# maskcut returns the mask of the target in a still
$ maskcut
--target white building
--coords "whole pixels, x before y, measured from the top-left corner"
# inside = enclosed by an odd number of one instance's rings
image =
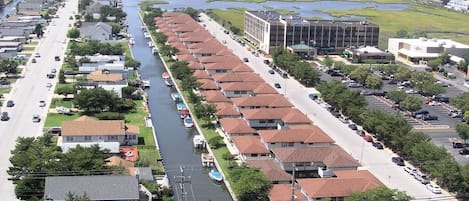
[[[408,61],[417,64],[422,64],[432,59],[439,57],[442,53],[447,52],[451,55],[451,61],[458,62],[469,49],[469,46],[464,44],[447,39],[434,39],[420,38],[416,39],[396,38],[388,38],[388,49],[395,57],[397,59]]]
[[[459,11],[465,11],[465,12],[469,11],[469,0],[450,0],[445,7],[448,8],[453,9]]]

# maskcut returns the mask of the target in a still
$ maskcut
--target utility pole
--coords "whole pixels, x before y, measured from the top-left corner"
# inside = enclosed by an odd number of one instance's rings
[[[184,167],[182,166],[180,166],[181,176],[174,176],[176,185],[177,184],[179,184],[181,190],[180,199],[178,200],[182,201],[186,201],[186,197],[185,196],[186,194],[185,189],[184,187],[186,183],[191,183],[191,176],[185,176],[184,173]]]
[[[295,201],[295,174],[296,166],[297,165],[293,164],[292,180],[291,191],[291,201]]]

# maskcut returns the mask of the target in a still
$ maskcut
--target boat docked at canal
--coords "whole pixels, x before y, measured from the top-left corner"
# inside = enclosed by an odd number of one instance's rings
[[[165,79],[169,79],[170,78],[170,74],[167,72],[163,72],[162,74],[162,78]]]
[[[171,92],[171,96],[170,94],[172,100],[175,102],[181,102],[182,100],[182,96],[177,92],[173,92],[172,94]]]
[[[209,153],[203,153],[202,152],[201,157],[202,166],[205,167],[211,168],[215,166],[214,159],[214,157]]]
[[[153,47],[152,50],[152,54],[155,55],[159,52],[157,47]]]
[[[184,125],[186,128],[190,128],[194,127],[194,123],[192,118],[190,116],[186,116],[183,121]]]
[[[177,103],[176,106],[177,110],[180,111],[184,109],[187,109],[186,105],[183,103]]]
[[[198,135],[194,135],[193,140],[193,144],[194,148],[199,149],[204,149],[206,147],[206,143],[204,138],[202,137],[204,136]]]
[[[148,80],[142,80],[141,83],[142,88],[150,88],[150,81]]]
[[[223,177],[221,173],[215,169],[212,169],[208,174],[211,179],[217,182],[221,182],[223,181]]]
[[[144,34],[144,38],[150,38],[151,37],[150,33],[146,32],[142,33]]]
[[[169,79],[164,79],[164,82],[166,86],[171,87],[174,85],[174,84],[171,78],[167,78]]]
[[[129,44],[132,45],[136,44],[135,43],[135,42],[134,38],[130,38],[129,40]]]
[[[154,46],[153,42],[152,41],[148,41],[147,45],[149,46],[147,47],[153,48]]]
[[[183,109],[179,111],[180,117],[182,119],[186,118],[186,117],[190,116],[190,113],[188,109],[186,108]]]

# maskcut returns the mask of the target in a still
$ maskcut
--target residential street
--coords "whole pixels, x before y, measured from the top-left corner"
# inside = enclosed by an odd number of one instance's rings
[[[0,142],[0,149],[3,150],[0,161],[0,180],[1,178],[0,190],[1,200],[16,200],[13,183],[7,180],[8,178],[6,171],[10,165],[9,159],[10,155],[10,150],[14,148],[17,137],[32,137],[41,135],[48,106],[49,106],[57,78],[53,79],[48,79],[45,75],[51,72],[51,69],[59,69],[62,61],[54,61],[54,56],[62,56],[65,49],[66,33],[72,20],[68,19],[77,11],[78,1],[66,1],[65,7],[59,9],[58,14],[61,18],[53,18],[50,26],[46,29],[44,37],[40,42],[37,49],[40,54],[36,59],[38,63],[32,63],[28,62],[23,75],[13,86],[10,95],[5,97],[8,100],[13,100],[16,106],[9,108],[3,107],[1,111],[7,111],[10,117],[10,121],[4,121],[0,122],[0,134],[2,138]],[[38,114],[41,119],[40,123],[33,123],[32,118],[33,114]],[[39,107],[39,100],[46,100],[46,107]],[[47,83],[51,83],[52,87],[46,87]]]
[[[223,33],[223,28],[208,18],[205,14],[201,14],[201,23],[206,24],[206,28],[220,41],[226,41],[226,45],[237,55],[241,58],[245,57],[249,59],[248,65],[268,83],[272,85],[279,83],[281,87],[278,91],[286,96],[296,107],[302,111],[318,126],[322,129],[342,147],[363,165],[362,169],[367,169],[371,172],[383,183],[389,187],[398,189],[406,192],[418,200],[427,200],[431,198],[434,200],[451,200],[447,191],[440,195],[436,195],[426,189],[425,185],[420,183],[410,175],[404,171],[402,167],[391,162],[391,157],[395,156],[390,150],[386,149],[382,150],[378,150],[364,140],[344,124],[334,117],[324,108],[315,102],[308,98],[308,93],[315,89],[310,88],[306,88],[293,79],[283,79],[278,73],[272,74],[268,74],[269,67],[263,63],[264,58],[255,56],[249,52],[237,42],[230,38],[230,35]]]

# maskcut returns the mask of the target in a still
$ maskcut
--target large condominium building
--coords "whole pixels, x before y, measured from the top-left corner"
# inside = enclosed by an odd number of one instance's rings
[[[454,10],[468,12],[469,10],[469,0],[449,0],[445,7],[447,8],[454,9]]]
[[[245,17],[244,36],[251,42],[256,45],[258,49],[269,54],[274,49],[278,47],[285,48],[295,46],[300,44],[315,48],[320,52],[339,52],[351,47],[368,46],[378,46],[379,38],[379,26],[377,25],[362,21],[345,21],[323,20],[307,20],[298,16],[290,15],[282,15],[274,11],[245,11]]]

